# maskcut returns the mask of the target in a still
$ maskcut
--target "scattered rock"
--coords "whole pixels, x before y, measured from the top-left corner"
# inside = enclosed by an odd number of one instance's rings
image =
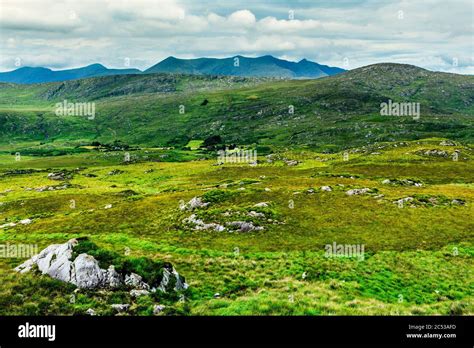
[[[118,288],[122,285],[122,278],[118,272],[116,272],[114,265],[110,265],[105,276],[105,282],[109,287],[113,289]]]
[[[142,296],[146,296],[150,294],[151,293],[147,290],[140,290],[134,289],[130,291],[130,296],[131,296],[136,298]]]
[[[51,180],[55,180],[62,181],[68,178],[69,180],[70,176],[69,174],[68,176],[66,172],[52,172],[47,175],[47,178]]]
[[[215,223],[206,223],[202,220],[197,218],[196,214],[193,214],[187,218],[182,221],[186,224],[190,224],[194,225],[194,229],[197,230],[207,230],[212,229],[218,232],[221,232],[225,230],[225,227],[219,224]]]
[[[129,304],[113,304],[112,303],[111,308],[117,311],[118,313],[122,313],[128,311],[128,310],[130,306]]]
[[[254,226],[253,223],[249,222],[241,221],[236,221],[232,222],[228,222],[226,225],[238,230],[238,232],[248,232],[256,230],[256,231],[261,230],[263,230],[263,227],[258,226]]]
[[[321,186],[321,191],[331,192],[332,190],[333,189],[329,186]]]
[[[365,194],[371,191],[369,188],[364,188],[360,189],[353,189],[346,191],[346,195],[350,196],[355,195],[360,195]]]
[[[150,287],[147,283],[143,282],[142,278],[140,275],[133,273],[130,274],[125,276],[125,281],[124,281],[127,286],[131,288],[143,290],[148,290],[151,288]]]
[[[37,188],[35,188],[35,191],[40,192],[48,191],[61,190],[67,189],[67,188],[71,185],[66,184],[59,186],[44,186]]]
[[[187,210],[191,211],[198,208],[202,208],[207,206],[210,204],[205,202],[199,197],[194,197],[187,203],[180,207],[180,208],[182,211]]]
[[[448,140],[444,140],[440,142],[439,145],[442,146],[455,146],[457,145],[453,142]]]
[[[91,308],[90,308],[86,311],[86,315],[87,314],[91,316],[95,316],[96,314],[96,312]]]
[[[421,151],[421,154],[429,156],[441,157],[445,157],[445,158],[449,156],[448,152],[447,152],[443,150],[432,149],[432,150]]]
[[[163,277],[160,284],[158,288],[163,292],[166,292],[171,290],[172,289],[176,291],[182,291],[187,289],[189,285],[185,282],[184,282],[182,278],[178,273],[173,267],[169,265],[169,266],[163,268]],[[172,288],[171,289],[173,282],[172,283],[171,280],[172,278],[174,281],[174,287]]]
[[[159,315],[166,307],[163,305],[154,305],[153,310],[153,314],[155,315]]]
[[[250,211],[247,215],[251,217],[261,218],[265,218],[265,214],[258,212],[254,211]]]
[[[450,199],[442,195],[438,196],[415,195],[412,197],[407,197],[399,199],[392,203],[398,204],[401,208],[405,203],[410,203],[410,207],[415,208],[419,206],[424,207],[452,206],[461,206],[465,205],[465,201],[461,199]]]
[[[296,160],[284,160],[284,162],[285,162],[287,166],[294,166],[298,165],[299,162]]]
[[[406,198],[402,198],[393,202],[394,203],[400,206],[402,206],[406,203],[414,201],[414,198],[412,197],[404,197]]]
[[[407,197],[400,199],[395,202],[398,202],[400,201],[405,202],[409,202],[414,200],[414,198],[412,197]]]
[[[386,179],[382,181],[382,184],[389,185],[407,186],[411,186],[420,187],[424,185],[420,182],[414,180],[406,179]]]
[[[269,205],[269,203],[267,202],[261,202],[256,204],[255,203],[254,207],[268,207]]]

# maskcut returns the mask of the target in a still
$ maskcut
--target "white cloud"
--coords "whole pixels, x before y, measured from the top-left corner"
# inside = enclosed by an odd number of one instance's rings
[[[229,23],[233,25],[241,25],[245,27],[250,27],[254,25],[255,25],[256,21],[255,15],[251,12],[247,10],[238,10],[240,11],[233,12],[228,18]]]
[[[243,54],[251,56],[271,54],[281,57],[291,57],[295,60],[306,58],[325,64],[342,66],[344,57],[349,58],[350,68],[386,61],[409,63],[436,70],[473,73],[474,65],[472,57],[473,47],[471,15],[472,7],[470,0],[447,2],[440,0],[413,1],[395,0],[374,1],[366,0],[339,3],[328,1],[304,1],[273,4],[264,0],[245,0],[240,2],[215,4],[211,1],[192,2],[187,0],[44,0],[0,0],[0,44],[2,49],[1,70],[15,69],[15,59],[20,57],[25,65],[56,67],[75,67],[96,62],[109,66],[123,68],[124,58],[131,58],[131,65],[143,69],[170,55],[185,57],[213,56],[222,57]],[[294,19],[289,19],[288,10],[294,10]],[[451,63],[454,57],[461,63],[455,66]],[[404,14],[400,19],[399,10]]]
[[[184,7],[180,5],[173,0],[161,0],[157,1],[141,0],[105,0],[106,6],[109,13],[113,15],[117,15],[121,18],[135,17],[136,18],[145,18],[159,20],[178,20],[184,18],[186,13]]]

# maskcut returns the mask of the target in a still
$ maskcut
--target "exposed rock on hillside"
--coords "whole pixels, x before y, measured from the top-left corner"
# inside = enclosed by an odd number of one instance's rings
[[[231,222],[227,223],[228,226],[234,229],[237,229],[237,231],[242,232],[248,232],[256,230],[263,230],[264,228],[260,226],[255,226],[252,222],[238,221],[233,221],[235,222]]]
[[[171,290],[179,291],[184,290],[188,287],[184,280],[171,265],[165,264],[161,270],[162,274],[161,280],[156,284],[148,284],[144,282],[142,276],[132,272],[128,274],[120,273],[116,271],[114,265],[109,265],[107,269],[101,268],[98,261],[92,256],[86,253],[82,253],[76,256],[74,249],[79,245],[80,241],[72,239],[65,243],[50,245],[32,258],[15,268],[17,272],[23,273],[31,271],[35,266],[41,272],[59,280],[73,284],[82,289],[96,289],[100,288],[115,289],[125,287],[131,288],[134,290],[148,290],[156,285],[158,289],[164,292]]]
[[[205,207],[209,205],[209,203],[205,203],[200,197],[194,197],[187,203],[180,206],[180,209],[183,210],[193,210],[197,208],[201,208]]]
[[[53,172],[48,174],[47,177],[48,179],[53,180],[61,181],[72,178],[72,173],[65,171],[62,171],[58,172]]]
[[[363,188],[361,189],[352,189],[347,191],[346,194],[346,195],[350,196],[355,195],[360,195],[368,193],[372,190],[368,188]]]
[[[429,207],[452,206],[463,206],[467,203],[462,199],[451,199],[447,197],[440,195],[436,196],[428,195],[416,195],[412,196],[406,197],[393,201],[393,203],[398,205],[400,208],[405,207],[409,207],[413,208],[420,207]]]
[[[225,227],[221,225],[214,223],[206,223],[202,220],[197,218],[198,217],[194,214],[183,220],[183,223],[191,225],[194,225],[194,230],[207,230],[211,229],[217,231],[217,232],[221,232],[225,230]]]
[[[382,181],[382,184],[386,185],[405,186],[411,186],[420,187],[424,185],[421,182],[413,180],[405,179],[386,179]]]
[[[428,150],[418,151],[417,154],[421,155],[439,157],[443,157],[445,158],[449,156],[449,154],[448,152],[443,150],[431,149],[432,150]]]

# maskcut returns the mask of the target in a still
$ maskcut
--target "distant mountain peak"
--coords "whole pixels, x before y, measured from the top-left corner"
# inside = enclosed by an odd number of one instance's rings
[[[172,61],[177,60],[179,59],[173,56],[169,56],[163,60],[163,62],[166,61]]]
[[[132,74],[141,73],[141,71],[137,69],[110,69],[99,63],[95,63],[82,67],[73,69],[61,70],[52,70],[48,68],[40,67],[23,67],[12,71],[0,73],[0,82],[6,82],[23,84],[53,82],[65,81],[91,77],[110,75]]]
[[[88,65],[83,68],[95,68],[108,69],[105,66],[99,63],[95,63]]]

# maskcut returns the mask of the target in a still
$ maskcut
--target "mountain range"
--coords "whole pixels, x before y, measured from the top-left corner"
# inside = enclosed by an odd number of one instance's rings
[[[145,73],[180,73],[193,74],[216,75],[242,76],[249,77],[271,77],[294,78],[316,78],[334,75],[345,71],[344,69],[323,65],[303,59],[297,63],[276,58],[270,55],[266,55],[258,58],[251,58],[240,56],[220,59],[212,58],[186,59],[180,59],[173,57],[169,57],[157,64],[146,70]]]
[[[220,59],[214,58],[182,59],[171,57],[167,58],[143,72],[137,69],[110,69],[100,64],[93,64],[81,68],[55,71],[42,67],[23,67],[12,71],[0,73],[0,82],[4,82],[24,84],[54,82],[65,81],[91,77],[114,75],[160,73],[177,73],[201,75],[213,75],[255,77],[269,77],[298,79],[307,78],[311,79],[334,75],[345,71],[344,69],[323,65],[304,59],[298,62],[292,62],[267,55],[262,57],[252,58],[240,56]]]

